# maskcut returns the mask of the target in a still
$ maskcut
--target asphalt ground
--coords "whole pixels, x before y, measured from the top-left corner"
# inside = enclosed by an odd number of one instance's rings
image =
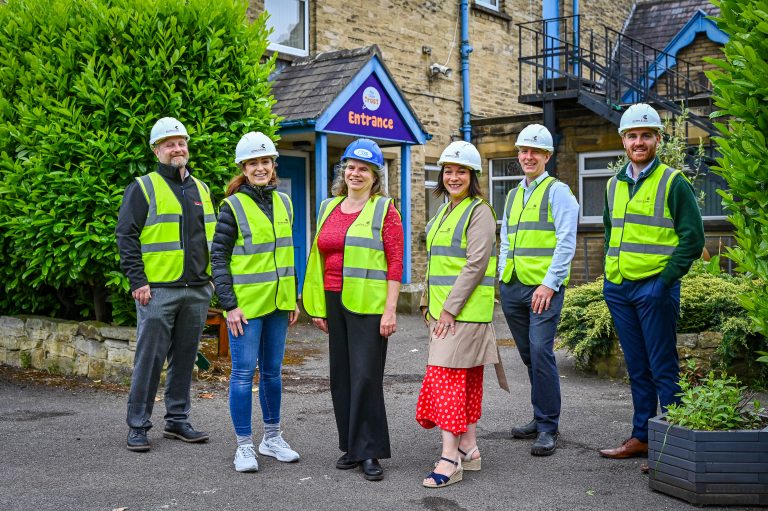
[[[282,421],[285,439],[301,454],[301,461],[289,465],[261,455],[258,473],[235,473],[232,462],[236,445],[228,411],[226,380],[194,382],[191,424],[210,433],[210,442],[201,445],[162,438],[164,406],[157,401],[154,416],[155,428],[149,432],[153,448],[147,454],[126,451],[125,391],[101,389],[98,384],[45,385],[19,377],[18,371],[0,371],[0,511],[125,510],[427,510],[431,511],[522,510],[691,510],[690,504],[649,490],[647,477],[638,470],[643,459],[611,460],[600,458],[597,449],[619,445],[631,430],[631,404],[628,383],[589,377],[576,372],[572,358],[558,352],[563,404],[557,453],[547,458],[530,456],[531,440],[511,440],[510,425],[526,423],[532,417],[527,374],[501,315],[495,321],[511,392],[499,390],[492,367],[485,368],[483,415],[477,426],[483,463],[481,472],[465,472],[463,482],[440,489],[425,489],[420,483],[440,454],[440,431],[422,429],[414,420],[416,402],[426,362],[427,334],[419,316],[399,315],[398,331],[389,341],[385,388],[393,458],[382,461],[386,478],[379,482],[365,481],[359,469],[341,471],[334,468],[339,454],[328,381],[327,338],[307,323],[290,329],[284,379]],[[260,410],[254,393],[254,436],[260,438]]]

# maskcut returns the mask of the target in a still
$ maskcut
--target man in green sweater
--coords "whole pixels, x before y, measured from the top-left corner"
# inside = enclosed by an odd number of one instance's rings
[[[658,112],[646,104],[636,104],[629,107],[622,116],[619,132],[630,163],[608,181],[603,219],[605,227],[605,279],[603,292],[617,331],[629,374],[634,411],[632,436],[616,448],[600,450],[600,455],[607,458],[625,458],[648,455],[648,419],[656,415],[659,402],[663,412],[669,404],[679,402],[679,364],[676,346],[676,331],[680,302],[680,278],[688,272],[693,261],[700,257],[705,241],[702,220],[692,185],[681,171],[667,167],[656,156],[662,125]]]

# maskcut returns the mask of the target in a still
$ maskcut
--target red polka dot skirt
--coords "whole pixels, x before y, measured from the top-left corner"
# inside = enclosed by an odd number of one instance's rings
[[[417,402],[416,417],[417,422],[424,428],[429,429],[436,426],[455,435],[459,435],[466,432],[468,424],[476,423],[481,416],[483,385],[483,365],[471,368],[450,368],[428,365]]]

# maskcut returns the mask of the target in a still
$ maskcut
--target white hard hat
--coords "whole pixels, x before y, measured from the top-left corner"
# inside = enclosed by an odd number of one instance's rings
[[[149,143],[151,148],[159,141],[166,138],[177,136],[184,137],[187,141],[190,138],[184,125],[176,119],[171,117],[164,117],[157,121],[151,130]]]
[[[482,171],[482,163],[480,154],[474,145],[465,141],[456,141],[449,144],[443,151],[437,163],[441,167],[446,164],[451,163],[456,164],[470,168],[474,170],[478,173]]]
[[[538,124],[532,124],[525,127],[519,134],[515,143],[515,145],[519,148],[523,146],[536,148],[544,150],[550,153],[554,152],[553,138],[550,132],[545,126]]]
[[[236,146],[235,163],[237,164],[254,158],[267,157],[277,158],[279,154],[272,140],[266,135],[260,132],[249,132],[242,137]]]
[[[638,103],[629,106],[623,114],[620,121],[619,134],[623,135],[625,131],[636,128],[651,128],[657,130],[663,130],[663,125],[657,111],[649,105],[644,103]]]

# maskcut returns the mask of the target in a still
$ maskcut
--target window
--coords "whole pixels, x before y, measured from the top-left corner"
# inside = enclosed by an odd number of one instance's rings
[[[437,186],[437,182],[440,170],[440,166],[427,164],[425,166],[425,186],[426,220],[427,222],[436,215],[439,208],[445,201],[445,199],[441,197],[434,197],[433,192]]]
[[[308,0],[265,0],[265,9],[269,14],[266,27],[273,30],[269,37],[269,49],[297,56],[308,56],[309,32]]]
[[[623,156],[623,151],[612,151],[608,152],[584,153],[579,155],[579,185],[580,223],[602,223],[606,183],[615,172],[608,169],[609,165]],[[702,217],[706,220],[721,220],[727,218],[718,189],[728,189],[727,182],[720,176],[705,167],[696,175],[686,167],[686,172],[693,184],[697,199],[704,199],[700,203]]]
[[[497,217],[497,222],[500,224],[503,218],[504,208],[505,203],[508,192],[517,185],[525,177],[517,158],[501,158],[489,160],[489,168],[490,202],[496,213]]]
[[[704,147],[704,157],[703,162],[697,174],[686,167],[686,172],[693,184],[697,199],[699,199],[700,206],[703,219],[708,220],[725,220],[727,213],[722,203],[722,197],[718,194],[717,189],[728,190],[728,185],[724,178],[714,173],[708,166],[715,164],[717,158],[721,157],[721,155],[714,146]],[[689,147],[689,154],[696,154],[698,150],[697,146]]]
[[[492,9],[498,11],[499,9],[500,0],[474,0],[474,3],[478,5]]]
[[[608,180],[616,173],[609,169],[609,165],[621,158],[624,153],[623,151],[611,151],[607,152],[583,153],[579,155],[579,192],[580,214],[580,223],[602,223],[602,218],[605,199],[605,191]]]
[[[390,196],[389,185],[389,160],[384,160],[384,165],[380,172],[380,176],[382,180],[381,185],[381,189],[386,192],[387,196]]]
[[[701,171],[693,180],[693,185],[698,200],[703,194],[703,204],[700,203],[701,211],[703,219],[708,220],[717,220],[726,218],[726,212],[722,202],[722,198],[717,191],[719,189],[728,190],[728,185],[725,179],[710,170],[705,172]]]

